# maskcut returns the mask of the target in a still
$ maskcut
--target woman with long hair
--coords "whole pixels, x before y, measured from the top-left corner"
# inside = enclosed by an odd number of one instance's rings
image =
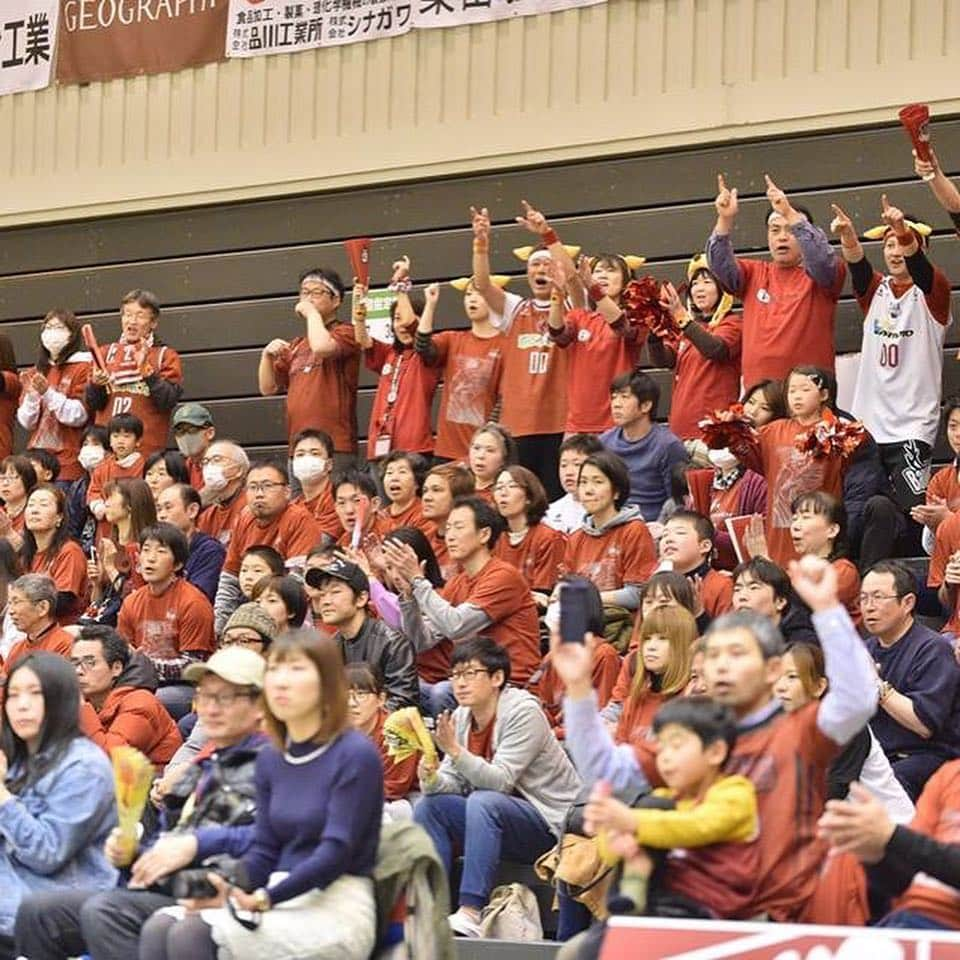
[[[23,541],[24,511],[28,495],[37,484],[36,470],[30,460],[23,455],[10,455],[0,462],[0,499],[3,503],[0,513],[0,537],[7,539],[16,551],[20,549]]]
[[[378,750],[366,736],[350,727],[347,684],[338,645],[310,630],[290,631],[272,644],[268,654],[264,692],[266,726],[274,745],[264,747],[257,761],[257,817],[253,842],[241,861],[251,892],[230,886],[216,874],[208,874],[220,905],[193,912],[180,919],[161,910],[142,929],[140,948],[143,960],[215,960],[219,956],[366,960],[375,944],[376,913],[371,876],[377,853],[384,798],[383,769]],[[239,910],[256,914],[252,921],[238,922]]]
[[[82,734],[79,728],[80,693],[75,670],[69,660],[40,650],[19,659],[8,674],[0,739],[0,836],[0,935],[10,947],[17,909],[25,893],[62,888],[111,889],[118,875],[103,853],[104,842],[116,822],[112,766],[105,753]]]
[[[84,393],[91,376],[93,357],[84,345],[80,322],[70,310],[54,309],[47,314],[40,325],[38,358],[35,366],[23,374],[24,391],[21,396],[17,416],[19,424],[30,433],[27,446],[46,449],[56,456],[60,465],[58,480],[66,483],[79,479],[83,472],[78,460],[83,430],[91,416],[84,402]]]

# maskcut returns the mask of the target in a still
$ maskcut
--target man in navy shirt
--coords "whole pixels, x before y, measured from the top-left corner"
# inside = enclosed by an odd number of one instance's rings
[[[927,780],[941,764],[955,756],[960,716],[960,672],[948,639],[914,620],[916,585],[908,569],[895,561],[881,561],[870,568],[863,580],[860,598],[864,624],[870,633],[866,642],[869,653],[877,665],[880,688],[878,710],[871,723],[872,730],[891,763],[895,774],[915,802]]]

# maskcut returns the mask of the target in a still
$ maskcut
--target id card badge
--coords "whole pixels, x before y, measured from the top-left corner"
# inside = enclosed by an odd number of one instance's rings
[[[390,435],[385,435],[381,434],[376,439],[374,445],[374,458],[379,459],[386,456],[391,451],[391,439]]]

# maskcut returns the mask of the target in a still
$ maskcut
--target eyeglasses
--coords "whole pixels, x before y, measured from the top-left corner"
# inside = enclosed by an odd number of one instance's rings
[[[98,665],[99,661],[97,657],[92,655],[88,655],[81,657],[71,658],[71,663],[76,670],[84,670],[84,671],[93,669]]]
[[[503,483],[496,483],[492,488],[494,493],[511,492],[517,490],[522,490],[523,488],[519,483],[513,482],[507,482]]]
[[[858,598],[861,606],[876,605],[888,600],[899,600],[900,598],[896,595],[884,595],[875,593],[871,594],[861,593]]]
[[[226,637],[221,640],[220,647],[227,647],[240,645],[250,647],[264,644],[264,638],[258,635],[254,636],[250,636]]]
[[[348,701],[354,701],[358,703],[363,702],[372,697],[376,696],[375,692],[353,688],[348,691]]]
[[[223,708],[228,708],[241,698],[251,699],[258,695],[253,691],[247,691],[245,692],[227,692],[216,694],[197,692],[193,698],[197,706],[215,706]]]
[[[267,481],[246,483],[246,490],[250,493],[256,493],[260,492],[267,493],[271,492],[274,488],[281,488],[287,486],[286,482]]]
[[[471,682],[475,680],[480,674],[490,674],[489,670],[485,668],[469,668],[464,670],[452,672],[451,679],[454,682],[465,680]]]
[[[214,465],[230,465],[235,462],[228,457],[223,455],[217,454],[218,455],[209,456],[202,458],[200,462],[201,466]]]

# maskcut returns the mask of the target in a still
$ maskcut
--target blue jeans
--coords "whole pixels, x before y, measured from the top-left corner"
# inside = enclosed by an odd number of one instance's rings
[[[527,800],[488,790],[477,790],[466,796],[447,794],[437,794],[424,796],[414,810],[414,818],[428,833],[449,875],[452,869],[455,853],[462,852],[464,859],[459,901],[461,905],[480,909],[487,904],[501,858],[531,864],[541,855],[555,845],[556,838],[539,812]]]
[[[878,922],[875,926],[904,929],[918,929],[945,930],[950,928],[916,911],[904,910],[899,910],[891,913]]]
[[[420,705],[421,711],[428,716],[435,718],[445,711],[451,711],[457,709],[457,703],[452,691],[452,682],[448,680],[432,684],[419,680]]]

